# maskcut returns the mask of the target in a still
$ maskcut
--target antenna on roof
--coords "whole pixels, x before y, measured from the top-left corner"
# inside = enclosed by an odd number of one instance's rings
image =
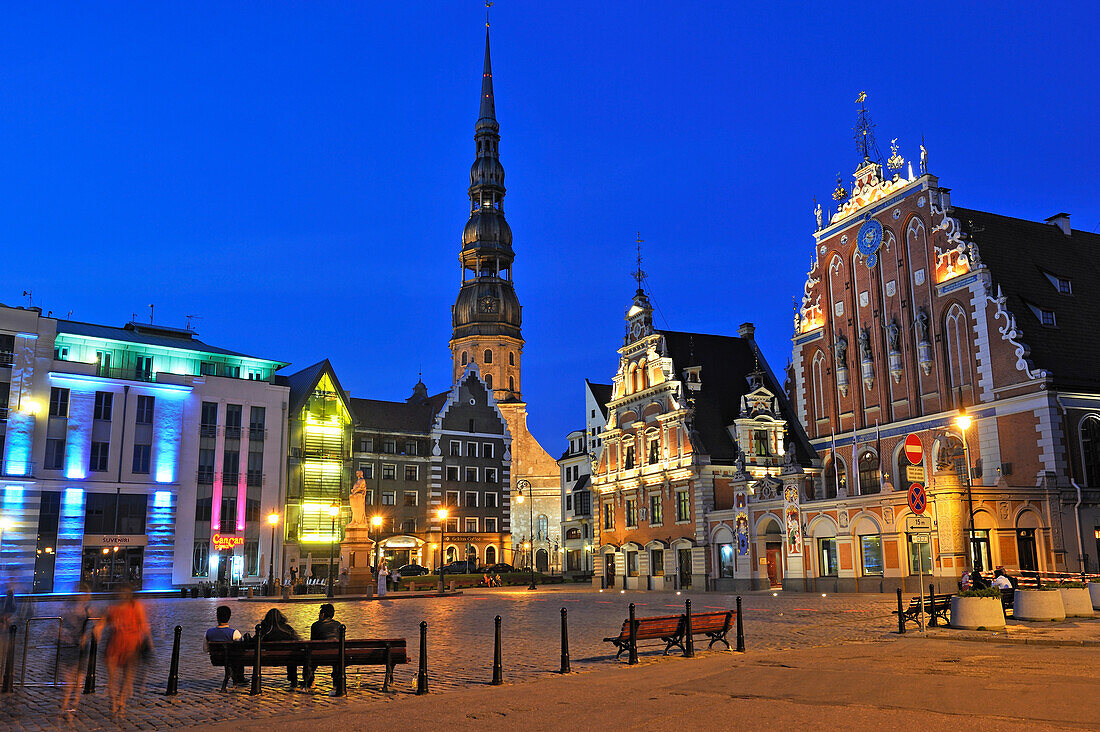
[[[150,310],[150,314],[149,319],[150,325],[153,325],[154,321],[154,304],[149,304],[148,306]]]
[[[636,257],[637,269],[632,274],[637,283],[638,291],[642,291],[642,284],[647,275],[642,268],[642,260],[641,245],[645,241],[641,239],[639,230],[635,241],[636,247]]]
[[[28,307],[33,306],[33,299],[32,292],[28,290],[23,290],[22,296],[27,298],[28,303]]]
[[[74,311],[72,310],[70,310],[67,312],[66,319],[71,319],[72,316]]]
[[[185,315],[186,321],[186,330],[194,332],[192,320],[198,319],[202,319],[202,317],[197,315]]]

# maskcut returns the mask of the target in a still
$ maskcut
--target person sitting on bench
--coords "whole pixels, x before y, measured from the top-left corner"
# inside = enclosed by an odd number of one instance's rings
[[[278,641],[296,641],[301,639],[295,629],[291,626],[281,611],[276,608],[272,608],[265,615],[260,624],[259,633],[261,644]],[[294,689],[297,685],[297,666],[287,666],[287,677],[290,689]]]
[[[1013,589],[1013,584],[1002,568],[997,568],[994,573],[994,578],[992,581],[992,587],[998,589]]]
[[[242,639],[242,634],[237,630],[230,627],[229,623],[231,616],[231,607],[224,605],[219,605],[216,610],[217,626],[206,631],[203,644],[204,652],[210,653],[209,642],[220,642],[237,641]],[[234,664],[231,670],[234,684],[240,686],[249,684],[245,677],[243,662],[239,664]]]
[[[311,625],[310,640],[338,640],[340,624],[334,620],[334,606],[328,602],[320,606],[319,613],[319,620]],[[303,688],[313,688],[315,666],[303,669]],[[334,667],[333,672],[334,694],[336,689],[338,668]]]

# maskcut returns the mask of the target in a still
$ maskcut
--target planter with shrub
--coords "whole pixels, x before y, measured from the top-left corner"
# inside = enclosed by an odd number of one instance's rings
[[[1066,614],[1061,592],[1055,587],[1044,586],[1038,589],[1017,589],[1014,594],[1013,611],[1014,619],[1020,620],[1043,621],[1060,621],[1065,619]]]
[[[1000,589],[982,589],[980,590],[968,590],[951,597],[950,626],[954,628],[974,630],[1002,630],[1006,627]]]

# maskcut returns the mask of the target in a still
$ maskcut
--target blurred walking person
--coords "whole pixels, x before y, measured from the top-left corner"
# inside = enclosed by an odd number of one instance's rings
[[[132,694],[135,671],[144,654],[151,653],[152,647],[151,634],[144,608],[136,598],[130,585],[123,585],[119,593],[118,601],[109,608],[95,630],[98,640],[106,629],[109,634],[106,646],[105,656],[108,673],[108,691],[111,696],[112,713],[119,718],[124,717],[128,700]]]
[[[59,673],[64,687],[61,709],[67,721],[71,723],[81,696],[79,688],[80,682],[80,674],[84,660],[88,636],[92,629],[89,625],[91,616],[90,591],[86,583],[80,582],[77,596],[68,601],[61,615],[59,646]]]

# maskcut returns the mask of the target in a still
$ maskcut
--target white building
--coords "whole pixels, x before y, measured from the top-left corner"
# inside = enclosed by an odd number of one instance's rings
[[[586,428],[568,434],[569,446],[559,460],[561,487],[561,500],[562,570],[567,577],[579,577],[591,574],[593,567],[593,542],[592,505],[590,483],[592,464],[602,449],[602,433],[606,426],[607,406],[611,392],[611,385],[595,384],[585,380]]]
[[[0,526],[0,569],[24,591],[43,593],[72,591],[82,579],[98,590],[108,590],[126,581],[146,591],[216,579],[260,582],[266,575],[259,556],[271,556],[265,513],[281,504],[285,442],[287,388],[275,374],[285,363],[247,356],[200,342],[192,331],[135,323],[113,327],[42,317],[40,309],[0,307],[0,394],[7,399],[0,412]]]

